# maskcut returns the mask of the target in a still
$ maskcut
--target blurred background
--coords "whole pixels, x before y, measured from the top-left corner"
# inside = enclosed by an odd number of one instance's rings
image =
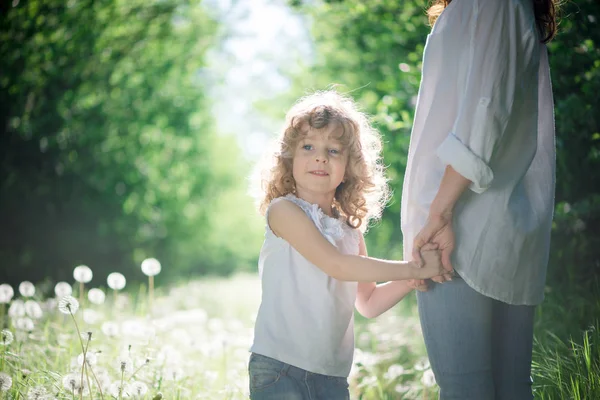
[[[25,279],[35,282],[71,280],[73,267],[82,263],[92,268],[99,283],[112,271],[120,271],[131,281],[141,280],[140,262],[149,256],[161,260],[163,282],[213,275],[227,276],[238,271],[254,272],[263,234],[263,223],[247,193],[250,171],[268,141],[275,135],[294,99],[312,90],[335,86],[356,98],[375,121],[385,138],[385,161],[395,194],[380,223],[370,229],[367,239],[370,254],[379,257],[401,258],[400,195],[415,101],[419,83],[422,52],[428,30],[425,0],[305,0],[101,0],[12,0],[0,2],[0,281],[15,285]],[[562,3],[559,35],[549,46],[556,108],[557,156],[556,209],[547,290],[552,305],[543,316],[561,321],[557,335],[580,331],[599,317],[598,274],[600,258],[600,3],[595,0],[575,0]]]

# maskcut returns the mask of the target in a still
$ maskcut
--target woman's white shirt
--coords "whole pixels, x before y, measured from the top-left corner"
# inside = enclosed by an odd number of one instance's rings
[[[413,239],[426,222],[430,206],[438,190],[446,165],[450,165],[473,183],[455,207],[453,223],[456,239],[452,262],[455,269],[470,286],[484,295],[512,304],[538,305],[543,299],[554,201],[555,177],[555,151],[553,101],[546,46],[540,42],[531,0],[453,0],[436,22],[424,48],[422,77],[411,136],[407,169],[403,186],[401,220],[404,239],[405,259],[411,255]]]
[[[347,377],[351,369],[354,349],[354,309],[357,291],[357,283],[340,281],[329,276],[316,266],[308,261],[287,242],[273,234],[267,222],[264,242],[259,257],[259,272],[262,284],[262,299],[256,320],[254,340],[251,351],[315,373],[333,376]],[[270,206],[279,201],[291,201],[300,207],[314,223],[323,236],[345,254],[358,255],[360,231],[350,228],[342,219],[335,219],[324,214],[318,205],[309,203],[290,194],[273,200]]]

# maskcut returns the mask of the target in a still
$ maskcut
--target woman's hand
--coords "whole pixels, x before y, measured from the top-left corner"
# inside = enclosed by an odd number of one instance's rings
[[[441,260],[445,273],[437,277],[431,278],[436,282],[440,283],[451,280],[453,272],[453,268],[451,264],[451,255],[455,245],[454,233],[452,227],[452,214],[448,214],[430,215],[426,224],[417,235],[414,240],[412,254],[413,259],[423,266],[423,258],[421,252],[426,244],[430,243],[436,245],[441,253]]]

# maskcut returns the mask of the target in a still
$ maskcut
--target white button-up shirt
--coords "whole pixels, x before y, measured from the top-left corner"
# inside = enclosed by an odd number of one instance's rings
[[[446,165],[450,165],[458,172],[473,182],[455,206],[453,221],[456,243],[452,259],[453,266],[469,285],[484,295],[511,304],[535,305],[543,300],[554,200],[555,176],[555,152],[553,102],[546,46],[540,42],[531,0],[454,0],[444,10],[428,36],[423,57],[422,79],[416,108],[402,197],[401,217],[405,260],[410,258],[414,238],[426,222],[430,206],[438,190]]]

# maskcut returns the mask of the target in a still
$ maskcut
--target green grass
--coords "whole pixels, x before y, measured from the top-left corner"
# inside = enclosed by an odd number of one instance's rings
[[[136,398],[153,399],[161,392],[165,399],[204,399],[219,400],[248,399],[247,363],[253,330],[253,324],[260,300],[260,283],[255,275],[239,275],[230,279],[217,278],[187,283],[170,289],[158,290],[151,308],[148,303],[145,287],[132,294],[121,294],[116,300],[110,293],[103,305],[84,304],[73,316],[84,336],[80,342],[72,316],[59,313],[52,300],[36,299],[44,308],[43,317],[34,320],[34,329],[29,332],[18,328],[28,316],[4,317],[5,326],[14,336],[14,341],[8,345],[0,345],[0,371],[13,378],[9,391],[0,392],[0,399],[76,399],[82,396],[67,389],[64,381],[69,379],[79,385],[81,381],[82,347],[87,348],[86,357],[91,358],[93,375],[88,371],[91,393],[84,373],[84,399],[119,399],[118,387],[123,381],[124,393],[133,391],[136,384],[147,388],[147,394]],[[410,295],[391,311],[371,321],[356,315],[356,355],[350,378],[352,398],[362,400],[437,399],[437,390],[427,358],[418,320],[414,295]],[[600,326],[597,320],[585,331],[573,329],[578,335],[569,336],[564,324],[575,323],[565,319],[569,313],[562,298],[549,296],[537,312],[533,370],[536,399],[600,399]],[[45,390],[50,396],[46,397],[33,395],[35,390]],[[590,303],[578,298],[575,303],[591,308]],[[92,332],[92,339],[88,342],[86,332]],[[0,307],[0,317],[7,311]],[[111,332],[111,323],[118,331]],[[572,312],[578,318],[585,316]]]

